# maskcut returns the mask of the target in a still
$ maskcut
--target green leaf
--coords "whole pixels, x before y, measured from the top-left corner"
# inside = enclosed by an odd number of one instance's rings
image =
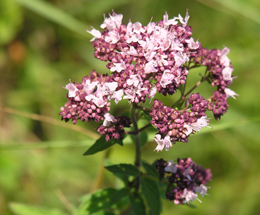
[[[129,178],[127,175],[117,174],[114,173],[115,176],[122,180],[122,183],[123,181],[126,187],[127,187],[129,182],[128,178]],[[104,164],[105,166],[114,165],[114,163],[110,162],[109,159],[105,159]]]
[[[91,38],[92,36],[93,35],[86,33],[86,28],[91,25],[85,24],[77,20],[67,13],[64,12],[60,9],[50,4],[45,1],[35,0],[15,0],[16,2],[38,14],[62,26],[74,32],[83,36],[84,37]]]
[[[142,165],[148,174],[156,178],[158,178],[158,173],[155,167],[156,166],[151,165],[144,161],[142,161]]]
[[[166,195],[167,188],[167,184],[164,183],[160,181],[158,181],[157,184],[159,189],[160,195],[160,197],[166,200],[167,200]]]
[[[121,164],[117,165],[114,165],[105,167],[106,169],[115,174],[120,174],[130,176],[139,176],[141,173],[138,168],[134,166],[131,164]]]
[[[63,213],[57,209],[50,209],[34,206],[17,203],[11,203],[10,205],[11,211],[12,211],[17,215],[65,215],[67,214]]]
[[[97,191],[93,194],[87,194],[89,195],[83,197],[83,202],[79,208],[75,215],[86,215],[95,213],[101,210],[105,210],[116,204],[118,204],[124,197],[128,195],[128,191],[124,188],[120,190],[117,190],[113,188],[108,188],[101,190]]]
[[[142,193],[144,196],[146,200],[147,204],[150,209],[150,214],[155,215],[159,215],[161,211],[161,206],[160,195],[157,183],[153,180],[148,178],[142,177],[141,178],[141,187]]]
[[[145,205],[142,197],[139,193],[131,193],[129,197],[130,199],[131,204],[133,211],[132,215],[133,214],[138,215],[145,215],[146,213],[145,209]]]
[[[140,133],[141,147],[143,147],[147,144],[148,138],[147,133],[144,131]]]
[[[151,121],[152,117],[150,116],[148,111],[143,111],[143,114],[146,120],[149,122]]]
[[[97,140],[96,141],[83,155],[91,155],[104,150],[112,146],[116,143],[117,143],[122,146],[123,144],[121,140],[114,140],[114,139],[107,142],[104,135],[102,136]]]

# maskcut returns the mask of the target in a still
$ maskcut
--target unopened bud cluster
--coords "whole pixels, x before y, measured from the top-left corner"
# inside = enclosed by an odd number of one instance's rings
[[[191,158],[186,158],[184,159],[177,159],[177,163],[175,165],[171,159],[168,163],[162,159],[159,159],[156,164],[157,171],[159,172],[159,176],[160,180],[167,179],[168,182],[166,194],[166,198],[172,201],[176,204],[182,204],[191,202],[196,199],[201,202],[198,198],[198,193],[202,196],[207,195],[207,189],[210,188],[204,185],[211,180],[212,176],[210,169],[204,169],[200,166],[193,162]]]

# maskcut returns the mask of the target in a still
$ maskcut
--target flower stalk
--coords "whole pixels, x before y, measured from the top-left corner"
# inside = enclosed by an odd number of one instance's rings
[[[130,118],[132,122],[133,126],[133,138],[136,149],[135,159],[135,163],[134,163],[137,168],[140,169],[141,165],[141,141],[140,137],[137,123],[138,119],[137,117],[136,110],[139,110],[136,107],[135,103],[133,103],[130,108]],[[140,186],[140,176],[137,176],[135,179],[135,190],[138,191]]]

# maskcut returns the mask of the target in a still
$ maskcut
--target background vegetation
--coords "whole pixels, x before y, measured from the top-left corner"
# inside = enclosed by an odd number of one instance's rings
[[[66,91],[61,87],[66,85],[69,79],[79,82],[94,69],[101,73],[108,72],[103,63],[93,58],[93,49],[90,41],[91,35],[84,31],[92,25],[98,29],[103,20],[103,15],[113,11],[124,14],[124,24],[130,19],[134,22],[139,21],[146,25],[153,16],[153,21],[160,21],[166,10],[171,18],[180,14],[184,16],[188,7],[190,16],[189,24],[193,29],[193,37],[201,42],[204,47],[221,49],[225,45],[231,49],[229,56],[234,67],[234,75],[238,77],[231,86],[232,90],[240,95],[237,100],[229,99],[230,108],[227,114],[219,121],[211,120],[212,129],[205,128],[200,134],[191,136],[189,144],[177,143],[167,152],[153,152],[156,145],[150,136],[150,141],[143,149],[143,158],[150,162],[161,157],[171,159],[190,157],[205,168],[211,168],[214,177],[210,184],[209,196],[202,198],[203,204],[195,202],[196,209],[185,206],[176,206],[171,202],[163,201],[163,215],[172,214],[178,215],[205,214],[253,215],[260,214],[260,177],[259,166],[260,162],[259,85],[260,75],[259,71],[260,61],[260,4],[258,0],[200,0],[196,1],[186,0],[119,0],[11,0],[0,0],[0,7],[0,208],[0,214],[6,215],[17,214],[17,203],[33,205],[38,207],[54,209],[53,213],[59,214],[58,210],[68,214],[80,204],[79,197],[100,188],[121,186],[112,174],[107,171],[103,172],[104,152],[88,157],[81,156],[97,137],[94,132],[98,125],[78,122],[75,127],[70,123],[60,122],[59,109],[66,101]],[[128,141],[123,148],[116,144],[109,153],[109,163],[133,163],[134,146]],[[127,102],[111,109],[116,112],[121,112],[128,107]],[[194,71],[190,77],[198,77],[199,71]],[[165,98],[164,103],[171,103],[173,99]],[[211,89],[209,85],[205,89]]]

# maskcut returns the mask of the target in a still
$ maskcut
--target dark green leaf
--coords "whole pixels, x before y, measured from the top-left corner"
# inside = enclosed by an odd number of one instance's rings
[[[131,193],[129,197],[130,199],[131,204],[133,211],[132,215],[133,214],[138,215],[145,215],[146,213],[145,209],[145,205],[142,197],[139,193]]]
[[[91,155],[104,150],[110,147],[116,143],[117,143],[122,146],[123,144],[121,140],[114,140],[114,139],[107,142],[106,143],[105,137],[104,135],[102,136],[97,140],[96,141],[83,155]]]
[[[57,209],[46,209],[46,208],[29,205],[26,205],[18,203],[11,203],[10,206],[11,210],[17,215],[64,215],[66,214],[61,212]]]
[[[143,111],[143,114],[146,120],[149,122],[151,121],[152,117],[150,116],[148,111]]]
[[[127,186],[128,182],[129,182],[128,177],[127,175],[117,174],[114,173],[114,175],[123,181],[126,186]]]
[[[129,183],[128,177],[130,177],[126,175],[116,174],[114,172],[114,175],[123,181],[126,186],[128,186],[128,181]],[[104,164],[106,166],[110,166],[115,164],[111,162],[110,163],[109,159],[105,159]]]
[[[97,191],[93,194],[89,194],[86,196],[82,198],[83,202],[78,211],[75,215],[86,215],[110,208],[114,205],[120,202],[124,197],[128,195],[128,191],[124,188],[120,190],[117,190],[113,188],[108,188],[101,190]]]
[[[166,200],[167,200],[166,195],[167,185],[162,182],[158,181],[157,184],[159,189],[160,195],[160,197]]]
[[[141,147],[143,147],[147,144],[148,138],[147,133],[144,131],[140,133]]]
[[[105,167],[106,169],[115,174],[119,174],[131,176],[137,176],[141,174],[141,173],[138,168],[134,166],[131,164],[120,164],[118,165],[114,165]]]
[[[142,177],[141,180],[141,187],[142,193],[144,196],[146,200],[148,206],[150,210],[150,214],[157,215],[159,215],[161,211],[161,206],[160,195],[159,190],[157,184],[154,180],[148,178]]]
[[[155,167],[156,166],[151,165],[144,161],[142,161],[142,165],[148,174],[156,178],[158,178],[158,173]]]
[[[122,116],[126,116],[126,117],[130,118],[130,114],[128,110],[126,113],[125,111],[122,115]]]

